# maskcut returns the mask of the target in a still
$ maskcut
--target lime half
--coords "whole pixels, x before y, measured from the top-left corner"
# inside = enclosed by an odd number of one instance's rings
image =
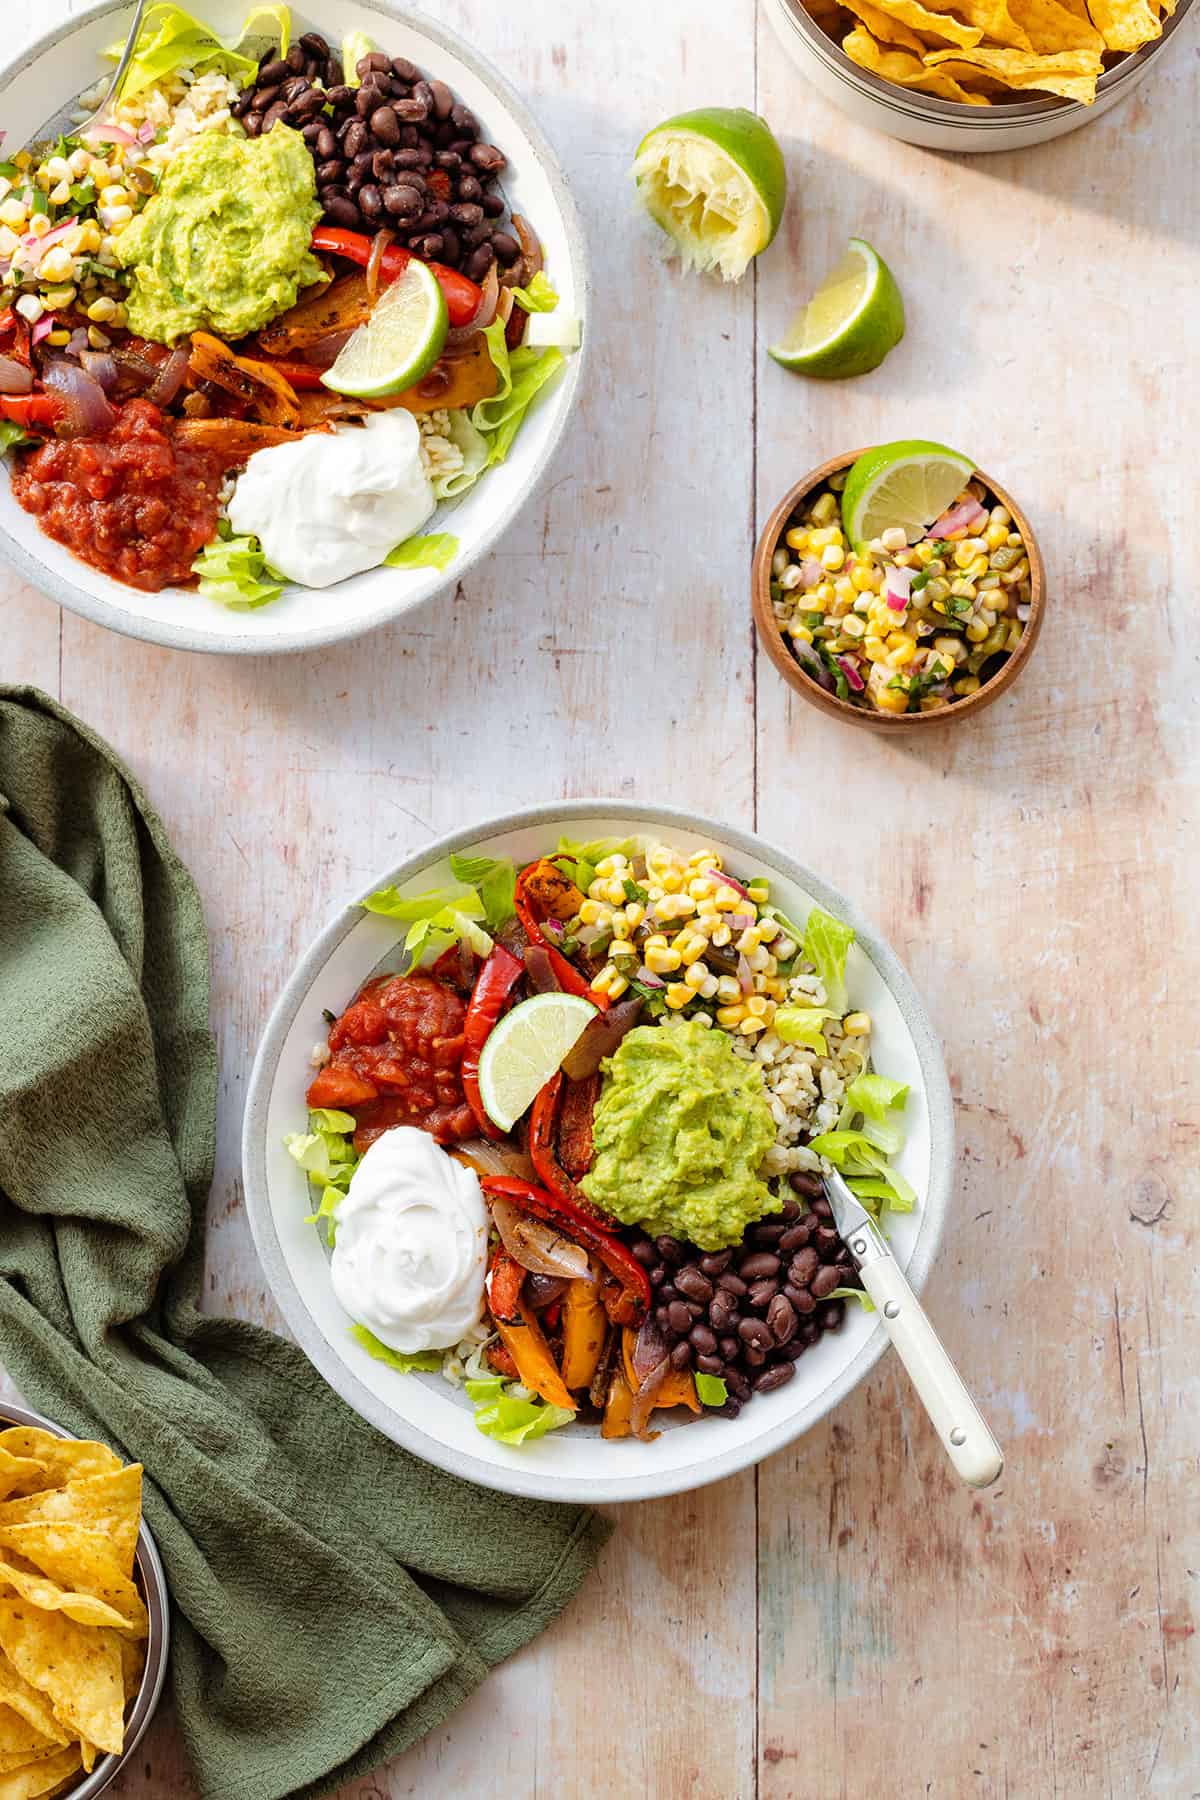
[[[974,473],[974,464],[960,453],[936,442],[907,440],[886,444],[867,451],[851,466],[842,495],[842,517],[846,534],[855,549],[860,549],[888,529],[903,528],[909,544],[919,541],[931,523],[956,500]]]
[[[358,398],[375,399],[403,391],[421,379],[437,361],[445,342],[448,326],[447,304],[442,290],[428,265],[413,257],[396,280],[384,290],[368,322],[356,330],[322,380],[332,390]]]
[[[503,1130],[510,1130],[557,1070],[599,1009],[581,997],[554,991],[536,994],[516,1006],[498,1022],[486,1040],[480,1059],[478,1075],[483,1106],[494,1123]]]
[[[904,335],[905,319],[901,293],[887,264],[864,239],[850,238],[847,251],[808,303],[796,315],[781,342],[769,347],[768,354],[783,366],[814,378],[837,379],[859,376],[877,367]]]
[[[740,280],[750,260],[770,244],[782,219],[787,187],[785,163],[778,143],[764,119],[745,109],[704,108],[666,120],[641,140],[633,167],[639,195],[653,219],[671,238],[685,266],[704,272],[719,271],[725,280]]]

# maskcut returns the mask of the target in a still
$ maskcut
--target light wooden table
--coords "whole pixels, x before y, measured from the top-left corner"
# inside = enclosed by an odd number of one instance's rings
[[[750,0],[699,0],[691,7],[442,0],[430,10],[467,35],[525,92],[562,155],[584,208],[597,279],[591,379],[551,482],[493,559],[440,607],[338,652],[272,661],[189,658],[108,636],[0,573],[6,677],[39,683],[110,739],[143,779],[201,887],[211,930],[222,1068],[220,1164],[211,1207],[209,1305],[280,1324],[254,1255],[240,1193],[236,1136],[251,1051],[287,968],[328,913],[375,872],[442,831],[533,800],[604,793],[694,805],[761,830],[853,893],[906,959],[941,1032],[959,1112],[957,1200],[927,1299],[1010,1458],[1001,1487],[978,1498],[956,1487],[892,1357],[830,1420],[756,1471],[686,1497],[625,1509],[601,1568],[566,1616],[423,1745],[343,1800],[441,1794],[747,1797],[1125,1797],[1200,1793],[1195,1618],[1200,1611],[1196,1315],[1197,687],[1195,580],[1200,316],[1193,32],[1130,102],[1076,135],[1022,155],[953,159],[882,140],[832,112],[785,63]],[[962,444],[1023,499],[1047,553],[1050,616],[1028,674],[971,728],[903,749],[825,720],[790,695],[751,641],[747,573],[756,524],[791,479],[839,449],[914,434]],[[708,102],[760,108],[785,142],[792,196],[782,239],[738,289],[683,279],[655,262],[631,204],[627,167],[639,134],[665,114]],[[763,350],[853,231],[867,235],[900,272],[909,334],[878,374],[848,385],[807,384],[775,368]],[[125,1800],[190,1794],[174,1727],[165,1711],[119,1791]],[[7,44],[73,10],[67,0],[5,0]]]

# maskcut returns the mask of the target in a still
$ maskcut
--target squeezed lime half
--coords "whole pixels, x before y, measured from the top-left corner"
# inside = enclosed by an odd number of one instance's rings
[[[677,115],[653,129],[640,143],[632,170],[640,197],[653,219],[672,240],[686,268],[719,273],[728,281],[740,280],[751,260],[772,242],[782,217],[787,193],[786,169],[779,145],[765,120],[748,110],[711,107]]]

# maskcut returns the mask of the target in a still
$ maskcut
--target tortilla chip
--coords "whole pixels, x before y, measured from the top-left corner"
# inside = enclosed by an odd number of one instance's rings
[[[47,1485],[47,1469],[40,1461],[15,1455],[0,1448],[0,1499],[7,1499],[11,1495],[33,1492],[40,1486]]]
[[[0,1594],[10,1588],[21,1598],[44,1612],[60,1612],[80,1625],[127,1629],[135,1628],[135,1621],[126,1618],[103,1600],[92,1594],[65,1589],[36,1571],[26,1571],[14,1560],[0,1555]]]
[[[904,51],[888,49],[879,43],[861,26],[857,26],[844,38],[842,47],[846,54],[860,66],[883,79],[903,87],[917,89],[944,99],[975,105],[991,104],[985,97],[970,93],[954,79]],[[957,56],[963,53],[952,49],[944,54]]]
[[[61,1745],[69,1742],[70,1735],[56,1718],[52,1708],[44,1695],[21,1675],[4,1652],[0,1649],[0,1703],[18,1714],[45,1739]]]
[[[1153,7],[1145,0],[1088,0],[1089,13],[1108,50],[1122,52],[1134,52],[1162,35],[1162,25]]]
[[[144,1640],[136,1640],[123,1635],[121,1642],[122,1679],[125,1698],[127,1702],[136,1696],[141,1686],[146,1664],[146,1646]]]
[[[27,1602],[0,1596],[0,1644],[22,1677],[47,1696],[60,1722],[78,1736],[86,1736],[103,1749],[119,1753],[124,1743],[124,1701],[120,1636],[111,1630],[82,1627],[60,1613],[45,1613]]]
[[[846,8],[857,16],[866,28],[875,38],[889,45],[902,47],[918,57],[923,56],[925,47],[920,38],[906,26],[867,0],[845,0]]]
[[[927,63],[939,66],[950,63],[945,72],[960,80],[969,79],[971,69],[978,67],[1002,80],[1007,88],[1017,90],[1038,89],[1090,105],[1095,99],[1096,83],[1102,68],[1100,57],[1091,51],[1075,50],[1048,55],[1040,55],[1007,49],[977,49],[929,53]]]
[[[57,1738],[48,1736],[31,1723],[19,1712],[8,1704],[0,1703],[0,1768],[6,1769],[31,1758],[34,1753],[59,1748],[65,1735],[60,1733]]]
[[[83,1440],[61,1439],[37,1427],[14,1427],[0,1432],[0,1450],[14,1457],[37,1460],[46,1470],[45,1478],[19,1491],[29,1494],[45,1489],[60,1488],[70,1481],[113,1472],[121,1468],[120,1458],[103,1443]]]
[[[1086,17],[1082,17],[1058,0],[1009,0],[1011,13],[1028,35],[1033,50],[1040,54],[1051,54],[1069,50],[1088,50],[1098,57],[1102,55],[1104,43],[1100,34]]]
[[[100,1753],[98,1747],[83,1737],[79,1742],[79,1746],[82,1765],[85,1773],[90,1773],[94,1767]]]
[[[104,1528],[70,1523],[58,1524],[33,1521],[13,1526],[0,1527],[0,1552],[11,1551],[61,1585],[97,1598],[120,1615],[121,1625],[143,1637],[148,1632],[148,1615],[138,1587],[120,1568],[109,1534]],[[6,1559],[0,1553],[0,1565]]]
[[[28,1767],[60,1751],[64,1746],[48,1740],[44,1740],[30,1749],[0,1753],[0,1775]]]
[[[970,26],[979,30],[983,41],[996,45],[1025,49],[1031,48],[1026,32],[1010,12],[1006,0],[952,0],[953,10]],[[927,0],[931,11],[942,12],[951,10],[951,0]]]
[[[81,1758],[78,1744],[72,1743],[29,1765],[24,1769],[0,1776],[0,1800],[34,1800],[58,1791],[62,1784],[79,1769]]]
[[[79,1523],[104,1529],[122,1572],[131,1577],[141,1516],[142,1466],[137,1464],[67,1483],[65,1487],[0,1504],[0,1528],[30,1522]]]
[[[974,47],[981,39],[984,33],[975,26],[965,24],[945,7],[928,8],[918,0],[875,0],[877,8],[906,26],[913,32],[938,38],[944,43],[954,44],[964,47]]]

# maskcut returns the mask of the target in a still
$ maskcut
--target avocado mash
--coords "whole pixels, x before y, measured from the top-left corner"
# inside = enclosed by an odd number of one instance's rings
[[[593,1119],[595,1161],[581,1185],[589,1198],[627,1224],[689,1240],[708,1252],[739,1243],[747,1226],[775,1208],[774,1198],[758,1172],[776,1136],[759,1066],[735,1057],[727,1034],[690,1021],[669,1026],[640,1026],[630,1031],[602,1068],[606,1077]]]
[[[267,135],[253,139],[206,132],[184,147],[166,168],[159,191],[115,239],[118,258],[133,273],[127,305],[130,330],[150,340],[169,344],[201,328],[232,341],[246,336],[295,304],[299,289],[323,278],[324,270],[310,250],[312,231],[322,212],[315,194],[315,169],[306,144],[297,132],[278,123]]]

